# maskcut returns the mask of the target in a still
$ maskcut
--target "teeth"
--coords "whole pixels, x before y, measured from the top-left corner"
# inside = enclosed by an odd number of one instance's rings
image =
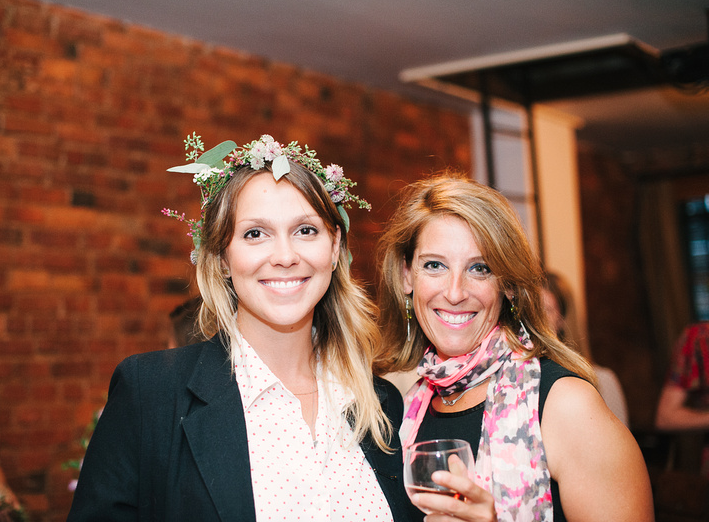
[[[294,280],[292,281],[263,281],[264,285],[269,287],[282,289],[291,288],[298,286],[303,283],[303,280]]]
[[[475,316],[475,313],[465,314],[448,314],[444,312],[440,311],[436,311],[436,314],[440,317],[446,322],[452,324],[461,324],[467,322]]]

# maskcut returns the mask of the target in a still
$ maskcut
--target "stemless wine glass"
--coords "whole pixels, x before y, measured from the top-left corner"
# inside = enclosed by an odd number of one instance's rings
[[[431,474],[438,470],[450,471],[449,466],[449,458],[454,455],[459,457],[468,470],[470,470],[474,460],[470,444],[466,441],[458,439],[438,439],[415,443],[406,449],[404,459],[404,482],[407,493],[410,498],[416,493],[434,493],[446,495],[459,499],[464,497],[455,491],[435,483],[431,478]]]

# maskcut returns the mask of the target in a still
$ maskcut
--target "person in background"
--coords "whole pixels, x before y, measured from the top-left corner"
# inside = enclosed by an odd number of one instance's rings
[[[499,192],[461,176],[445,174],[416,182],[404,190],[402,199],[379,241],[382,257],[379,293],[384,343],[376,367],[384,371],[406,371],[418,366],[419,382],[404,398],[405,413],[400,432],[404,448],[418,441],[453,437],[469,441],[476,456],[473,477],[438,470],[432,480],[461,494],[463,498],[421,492],[412,496],[414,506],[434,512],[427,521],[604,521],[616,520],[646,522],[654,519],[650,482],[640,449],[628,429],[612,414],[592,383],[596,380],[587,360],[559,341],[547,317],[540,294],[544,275],[513,207]]]
[[[560,340],[578,352],[591,362],[597,379],[597,386],[599,392],[610,409],[622,423],[629,427],[629,422],[626,398],[619,380],[615,373],[610,369],[599,365],[594,362],[588,343],[578,332],[578,319],[570,286],[566,280],[559,274],[552,272],[547,272],[542,294],[543,302],[552,324]]]
[[[704,432],[703,441],[696,457],[698,472],[705,477],[709,477],[709,322],[699,322],[686,327],[675,343],[670,369],[661,391],[657,409],[655,423],[657,428],[663,430]]]
[[[197,296],[187,300],[173,309],[169,316],[171,323],[171,329],[169,333],[168,348],[173,348],[193,344],[204,340],[204,337],[199,329],[198,319],[202,302],[201,297]]]
[[[185,141],[195,162],[169,170],[191,173],[202,191],[202,220],[189,222],[196,250],[197,279],[202,299],[200,327],[209,340],[193,345],[131,356],[119,364],[111,381],[108,400],[86,452],[68,521],[196,521],[339,520],[406,521],[408,504],[402,482],[402,458],[397,432],[402,416],[401,396],[392,384],[372,376],[372,360],[381,338],[375,320],[376,308],[350,274],[347,230],[349,221],[343,206],[353,201],[368,206],[348,191],[353,184],[336,164],[323,168],[313,152],[292,142],[286,147],[267,135],[240,148],[228,141],[202,154],[202,141],[194,134]],[[184,221],[184,216],[165,208],[164,213]]]
[[[24,512],[18,499],[8,484],[4,473],[1,466],[0,469],[0,522],[11,522],[25,520]]]

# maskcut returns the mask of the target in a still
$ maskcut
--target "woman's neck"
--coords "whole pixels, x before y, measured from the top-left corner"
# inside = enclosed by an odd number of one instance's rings
[[[458,392],[447,398],[448,405],[443,401],[441,396],[437,394],[432,398],[432,405],[435,410],[442,413],[451,413],[464,411],[474,407],[480,404],[486,400],[487,393],[487,389],[490,379],[488,378],[481,382],[479,385],[468,391]]]
[[[302,324],[281,329],[270,327],[266,325],[238,324],[240,333],[269,368],[291,391],[298,392],[304,382],[312,383],[314,378],[313,370],[314,366],[314,360],[312,338],[312,321],[307,321]]]

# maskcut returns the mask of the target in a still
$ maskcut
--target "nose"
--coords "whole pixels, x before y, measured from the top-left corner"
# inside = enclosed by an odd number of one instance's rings
[[[300,257],[289,237],[283,237],[277,239],[274,243],[274,248],[271,257],[271,264],[275,266],[289,267],[299,263]]]
[[[448,278],[448,284],[445,293],[446,299],[453,305],[457,304],[463,301],[467,298],[467,291],[465,278],[462,274],[451,272]]]

